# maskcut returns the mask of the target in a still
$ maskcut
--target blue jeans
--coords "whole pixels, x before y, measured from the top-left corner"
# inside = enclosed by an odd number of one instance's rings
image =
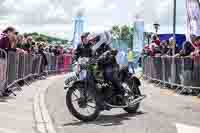
[[[128,62],[128,69],[132,69],[132,73],[135,74],[134,65],[134,63],[132,62]]]
[[[114,71],[112,67],[106,67],[108,68],[103,68],[105,69],[104,72],[104,76],[105,80],[110,81],[114,87],[117,91],[118,92],[120,92],[121,88],[121,84],[119,80],[118,73]]]

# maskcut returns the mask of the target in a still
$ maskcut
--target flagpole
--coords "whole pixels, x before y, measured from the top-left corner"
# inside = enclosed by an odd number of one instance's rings
[[[173,35],[174,43],[176,44],[176,0],[173,0],[174,5],[173,8]],[[173,50],[173,55],[175,55],[175,50],[176,46],[175,44]]]
[[[175,53],[176,45],[176,0],[173,0],[174,5],[173,8],[173,46],[174,44],[173,49],[173,54],[172,52],[173,56],[177,53]],[[172,83],[176,83],[176,77],[175,79],[176,75],[175,61],[175,57],[172,57],[172,68],[171,72],[172,76]]]

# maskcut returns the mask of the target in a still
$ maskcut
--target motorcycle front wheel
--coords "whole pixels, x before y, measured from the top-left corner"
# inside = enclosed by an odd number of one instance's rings
[[[84,86],[83,84],[79,84],[74,86],[67,91],[66,98],[66,104],[70,113],[78,119],[82,121],[89,122],[87,121],[92,121],[94,120],[99,116],[100,110],[97,104],[96,96],[89,91],[85,89],[84,96],[83,95]]]

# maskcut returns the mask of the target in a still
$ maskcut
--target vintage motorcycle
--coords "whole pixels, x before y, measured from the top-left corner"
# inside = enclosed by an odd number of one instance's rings
[[[82,58],[76,63],[76,71],[69,74],[67,76],[64,89],[68,90],[67,91],[66,98],[66,104],[69,110],[73,116],[80,120],[85,121],[92,121],[96,119],[99,115],[101,111],[107,110],[111,110],[113,108],[123,108],[126,112],[131,113],[136,113],[140,105],[140,103],[146,96],[141,94],[139,87],[141,86],[140,80],[134,76],[129,72],[128,67],[125,67],[119,70],[119,76],[122,86],[124,90],[125,94],[123,94],[123,98],[127,103],[122,105],[120,103],[119,96],[115,94],[113,85],[103,79],[102,73],[98,71],[98,66],[95,59]]]

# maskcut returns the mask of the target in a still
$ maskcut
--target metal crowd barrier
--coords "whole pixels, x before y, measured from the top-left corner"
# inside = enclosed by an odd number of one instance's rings
[[[143,56],[142,58],[142,62],[143,74],[146,79],[154,81],[157,81],[165,87],[167,86],[176,87],[176,90],[180,90],[179,93],[181,93],[186,89],[191,89],[200,90],[200,57],[196,57],[192,58],[189,57],[185,58],[162,57],[157,57]]]
[[[7,60],[7,55],[6,51],[5,51],[2,49],[0,49],[0,91],[4,91],[4,88],[6,88],[7,82],[7,67],[8,69],[7,64],[8,58]]]
[[[71,55],[68,55],[64,54],[59,56],[55,56],[51,54],[45,52],[45,56],[47,60],[47,64],[44,64],[44,57],[38,54],[32,54],[18,53],[15,51],[6,51],[2,49],[0,49],[0,92],[4,92],[6,89],[10,88],[16,84],[20,81],[24,81],[30,78],[39,77],[43,75],[44,73],[49,74],[55,74],[60,73],[67,72],[71,71]]]
[[[46,69],[46,71],[50,73],[53,73],[58,72],[56,73],[68,72],[72,71],[72,56],[68,54],[64,54],[59,56],[55,56],[51,54],[48,53],[46,54],[48,65]]]

